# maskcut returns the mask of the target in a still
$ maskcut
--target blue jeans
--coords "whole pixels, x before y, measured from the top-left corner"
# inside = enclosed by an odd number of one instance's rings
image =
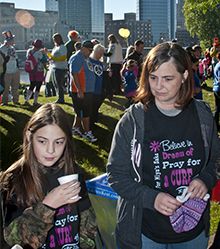
[[[201,234],[192,240],[185,242],[177,243],[163,244],[155,242],[148,238],[142,234],[142,249],[207,249],[208,245],[208,240],[209,238],[205,236],[205,232],[203,231]]]

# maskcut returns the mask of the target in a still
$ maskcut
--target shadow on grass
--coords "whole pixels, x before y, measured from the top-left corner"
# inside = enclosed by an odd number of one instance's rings
[[[107,158],[100,157],[100,147],[98,143],[98,140],[96,143],[92,144],[80,138],[74,138],[75,148],[75,154],[76,160],[77,162],[84,171],[87,179],[91,178],[95,176],[104,172],[105,172],[105,167]]]
[[[1,153],[0,157],[1,161],[1,169],[4,170],[8,168],[20,155],[20,150],[22,142],[23,136],[23,130],[26,124],[30,118],[30,114],[29,112],[25,113],[20,112],[18,109],[13,108],[13,109],[9,107],[7,110],[1,109],[1,113],[2,115],[6,114],[6,115],[10,116],[13,121],[11,122],[1,117],[1,127],[4,127],[6,133],[2,133],[0,134],[1,138]]]
[[[117,96],[114,96],[113,100],[112,101],[106,100],[104,100],[104,103],[109,106],[111,106],[111,107],[116,109],[120,111],[124,111],[125,108],[124,107],[126,100],[125,98]]]
[[[76,154],[76,158],[85,170],[87,177],[93,177],[105,172],[105,168],[114,130],[116,125],[118,121],[117,116],[119,116],[121,112],[109,107],[103,110],[105,114],[100,116],[99,121],[94,128],[94,134],[99,140],[93,144],[81,138],[79,139],[75,139]],[[22,144],[23,136],[23,131],[26,124],[37,108],[31,105],[26,105],[16,106],[11,105],[4,107],[0,107],[0,115],[1,121],[0,125],[1,147],[1,169],[4,170],[6,169],[19,158],[21,151],[20,149]],[[74,114],[71,104],[64,104],[66,105],[61,105],[68,114],[71,122],[73,122],[74,118]],[[45,99],[41,98],[39,102],[45,102]],[[117,101],[121,101],[120,98],[116,99]],[[119,112],[116,116],[115,113]],[[110,116],[111,115],[115,115],[115,116]]]

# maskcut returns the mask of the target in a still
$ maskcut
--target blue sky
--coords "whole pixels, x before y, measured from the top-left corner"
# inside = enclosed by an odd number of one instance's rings
[[[136,12],[136,0],[105,0],[105,12],[109,13],[113,13],[113,19],[123,19],[124,17],[124,13],[129,12]],[[10,2],[15,3],[15,7],[18,8],[30,9],[39,10],[45,10],[45,0],[0,0],[0,2]]]

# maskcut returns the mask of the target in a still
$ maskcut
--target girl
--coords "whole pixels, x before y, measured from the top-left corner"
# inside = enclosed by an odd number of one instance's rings
[[[136,93],[137,85],[137,81],[138,69],[136,61],[132,59],[129,59],[123,66],[122,70],[121,71],[121,75],[124,82],[123,84],[124,86],[124,93],[128,101],[125,105],[126,109],[127,108],[133,103],[133,98],[135,97]]]
[[[9,245],[19,244],[24,247],[33,248],[63,248],[68,245],[72,248],[79,248],[79,224],[78,201],[81,199],[80,194],[81,186],[79,181],[73,181],[59,186],[57,179],[58,177],[76,172],[76,168],[74,160],[72,141],[71,126],[68,121],[68,116],[61,107],[55,104],[45,104],[38,109],[33,115],[24,130],[23,143],[23,152],[22,157],[0,175],[1,191],[3,195],[4,225],[4,238]],[[70,198],[78,195],[80,193],[79,197],[72,199]]]

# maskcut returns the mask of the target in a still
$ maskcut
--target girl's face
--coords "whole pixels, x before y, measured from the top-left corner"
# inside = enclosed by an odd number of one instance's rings
[[[149,75],[149,82],[152,94],[153,94],[155,98],[155,102],[160,108],[165,109],[172,109],[175,107],[175,103],[177,99],[181,85],[183,84],[183,80],[188,76],[188,71],[186,71],[183,75],[178,72],[174,64],[171,59],[170,61],[164,63],[160,65],[160,67]]]
[[[47,125],[39,129],[34,133],[33,138],[33,146],[34,152],[38,162],[43,165],[47,167],[51,167],[52,166],[59,160],[62,155],[66,145],[66,136],[64,132],[62,131],[60,127],[55,124],[51,124],[53,125]]]

